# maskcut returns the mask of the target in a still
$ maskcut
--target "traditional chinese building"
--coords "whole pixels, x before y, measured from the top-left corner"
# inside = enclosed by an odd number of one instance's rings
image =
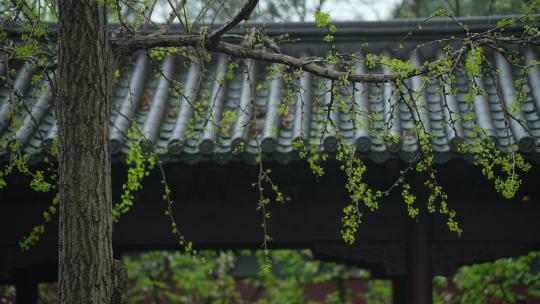
[[[362,222],[353,245],[346,245],[341,236],[342,210],[349,200],[340,164],[333,159],[337,149],[337,127],[348,144],[355,146],[357,155],[367,163],[366,181],[375,189],[387,189],[419,152],[413,119],[404,105],[394,99],[390,85],[356,85],[355,100],[364,109],[392,119],[389,130],[399,141],[391,145],[382,143],[375,134],[382,131],[368,123],[353,124],[350,115],[336,110],[329,111],[335,124],[329,128],[323,122],[329,96],[321,85],[325,80],[307,73],[300,75],[298,81],[302,88],[286,111],[279,110],[284,84],[282,79],[270,79],[269,64],[248,60],[240,61],[234,70],[226,55],[216,55],[208,65],[209,72],[199,82],[198,69],[177,55],[154,59],[141,52],[122,60],[114,88],[111,141],[114,202],[120,201],[121,187],[126,178],[125,158],[129,150],[128,128],[134,121],[162,160],[174,203],[173,212],[182,233],[200,249],[259,249],[262,242],[261,213],[256,209],[260,194],[251,184],[257,181],[260,168],[256,161],[260,152],[273,179],[287,198],[284,204],[271,203],[267,229],[273,240],[268,244],[272,248],[309,248],[320,259],[342,262],[369,268],[375,276],[393,280],[395,303],[431,303],[433,275],[452,275],[458,266],[524,254],[540,247],[540,194],[538,190],[540,150],[536,143],[540,138],[540,70],[535,66],[527,75],[507,63],[502,56],[487,52],[488,59],[501,71],[498,89],[491,77],[478,78],[488,95],[476,96],[472,103],[465,100],[466,83],[458,73],[456,94],[444,94],[437,83],[427,84],[419,98],[426,106],[427,124],[434,135],[433,146],[439,181],[448,194],[448,205],[457,211],[457,219],[463,229],[461,237],[448,230],[445,217],[437,213],[419,215],[415,220],[409,217],[399,189],[381,201],[377,211],[363,210]],[[8,186],[0,191],[0,283],[16,283],[20,303],[36,303],[36,282],[57,280],[57,217],[47,224],[45,233],[31,251],[21,252],[18,242],[42,221],[42,214],[49,206],[55,194],[33,192],[29,186],[30,177],[15,173],[7,178]],[[450,20],[434,20],[417,29],[418,19],[378,22],[337,23],[336,45],[339,50],[349,52],[362,48],[367,52],[409,59],[415,65],[440,56],[445,44],[434,43],[415,51],[416,45],[446,37],[463,35],[463,29]],[[49,89],[47,82],[32,84],[32,67],[21,63],[14,78],[14,87],[25,96],[25,102],[32,115],[23,115],[18,130],[11,130],[7,115],[13,102],[3,82],[0,94],[0,127],[2,164],[9,162],[9,134],[15,134],[36,168],[47,169],[57,132],[52,106],[54,98],[39,88]],[[178,249],[177,238],[170,230],[160,173],[156,171],[144,179],[144,188],[135,195],[135,204],[114,227],[114,246],[116,256],[132,250]],[[472,154],[459,151],[459,141],[476,141],[472,123],[456,118],[455,130],[448,127],[449,116],[461,117],[472,112],[477,123],[489,133],[504,153],[514,143],[533,166],[523,177],[523,185],[514,199],[504,199],[474,164]],[[296,42],[282,45],[281,52],[297,56],[324,56],[330,46],[322,40],[325,32],[312,24],[281,23],[268,25],[266,31],[275,36],[287,33]],[[312,140],[320,140],[329,160],[323,163],[324,175],[317,178],[292,144],[304,134]],[[515,100],[517,78],[525,81],[528,94],[516,116],[522,123],[506,123],[503,108]],[[408,174],[419,207],[428,197],[423,175]],[[487,30],[496,24],[497,18],[462,19],[472,32]],[[519,49],[529,63],[540,58],[538,49]],[[182,94],[172,92],[169,78],[182,83]],[[414,90],[424,85],[417,77],[409,82]],[[6,64],[0,63],[0,75],[6,75]],[[229,69],[232,78],[217,79]],[[359,63],[355,67],[360,73],[367,68]],[[208,99],[194,110],[193,103]],[[388,116],[391,110],[400,114]]]

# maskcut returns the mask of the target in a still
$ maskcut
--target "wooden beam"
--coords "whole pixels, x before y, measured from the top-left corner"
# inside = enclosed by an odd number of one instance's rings
[[[398,304],[407,303],[407,301],[410,297],[408,293],[409,289],[410,290],[407,278],[405,275],[401,275],[393,278],[392,279],[392,303],[394,304]]]
[[[15,283],[16,287],[16,304],[37,304],[38,298],[38,283],[35,279],[31,270],[32,269],[20,269],[16,271]]]
[[[407,272],[410,289],[410,301],[407,303],[424,304],[433,304],[432,291],[432,279],[433,275],[432,268],[432,251],[430,218],[426,215],[419,215],[416,220],[411,220],[410,237],[411,237],[408,250],[407,268]]]

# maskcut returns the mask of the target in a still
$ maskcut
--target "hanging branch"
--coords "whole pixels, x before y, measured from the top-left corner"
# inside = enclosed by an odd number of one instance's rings
[[[224,34],[241,22],[243,20],[248,20],[257,4],[258,4],[258,0],[248,0],[242,8],[234,17],[231,21],[225,24],[211,33],[210,33],[208,37],[208,41],[212,43],[216,43],[221,37]]]

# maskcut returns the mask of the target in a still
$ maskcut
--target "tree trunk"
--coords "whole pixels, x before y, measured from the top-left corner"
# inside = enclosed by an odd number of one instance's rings
[[[461,17],[461,13],[460,0],[455,0],[455,16],[457,17]]]
[[[59,304],[86,303],[110,304],[112,297],[113,281],[111,273],[113,260],[112,245],[112,214],[109,139],[109,119],[113,62],[107,27],[106,1],[78,0],[59,0],[59,77],[57,78],[58,94],[55,106],[59,130],[59,189],[61,197],[60,206],[59,241]]]
[[[422,17],[421,16],[421,6],[422,8],[421,0],[414,0],[413,3],[413,10],[416,18]]]

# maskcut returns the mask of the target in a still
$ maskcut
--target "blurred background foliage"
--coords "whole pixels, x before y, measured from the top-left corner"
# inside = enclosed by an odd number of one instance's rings
[[[339,304],[352,303],[381,304],[392,303],[392,281],[372,279],[368,271],[355,267],[315,260],[309,250],[276,250],[271,253],[273,267],[271,272],[262,272],[260,267],[263,257],[262,251],[221,252],[213,251],[204,251],[200,254],[205,259],[202,263],[188,255],[173,251],[156,251],[125,255],[123,259],[128,269],[129,284],[125,303],[162,303],[219,304],[232,303],[245,304],[249,303],[264,304],[303,303]],[[526,256],[501,259],[494,262],[461,267],[453,277],[434,277],[434,302],[438,304],[472,303],[477,304],[528,303],[540,303],[540,252],[533,252]],[[40,284],[40,303],[47,304],[56,303],[56,284]],[[14,303],[15,289],[11,286],[1,286],[0,291],[0,303]]]
[[[303,21],[312,22],[316,11],[320,10],[329,13],[333,21],[382,20],[396,18],[425,18],[431,16],[434,12],[442,9],[457,17],[505,15],[513,15],[522,13],[522,6],[528,0],[342,0],[338,1],[320,0],[268,0],[260,2],[250,19],[251,21],[268,22],[294,22]],[[224,22],[231,19],[234,14],[239,11],[245,2],[244,0],[203,0],[199,1],[187,1],[187,19],[192,21],[200,18],[205,25],[214,22]],[[170,14],[171,10],[168,0],[156,0],[152,15],[152,19],[157,22],[164,22]],[[128,15],[138,15],[133,12],[124,12]],[[145,5],[141,5],[139,9],[144,9]]]
[[[522,10],[522,5],[529,1],[519,0],[403,0],[400,4],[396,5],[393,11],[393,17],[398,18],[414,18],[429,17],[436,11],[442,9],[452,13],[455,17],[486,16],[519,14]]]

